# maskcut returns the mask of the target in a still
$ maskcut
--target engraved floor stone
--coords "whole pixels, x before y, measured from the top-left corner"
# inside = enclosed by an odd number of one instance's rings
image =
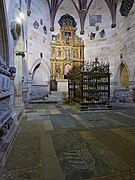
[[[50,114],[50,112],[48,108],[49,107],[45,107],[45,114]]]
[[[76,113],[74,114],[78,113],[81,114],[83,112],[81,112],[77,109],[76,108],[65,105],[61,105],[63,106],[61,107],[69,113],[74,113],[72,114]]]
[[[44,121],[44,127],[46,131],[54,130],[53,126],[50,120],[46,121]]]
[[[112,126],[111,123],[106,121],[102,119],[96,121],[95,120],[91,121],[91,124],[95,127],[111,127]]]
[[[55,148],[54,148],[52,140],[51,135],[44,135],[44,131],[41,131],[42,135],[41,140],[41,147],[42,159],[44,176],[43,180],[47,180],[51,179],[53,180],[57,179],[64,180],[64,175],[62,171],[56,155]]]
[[[50,118],[54,127],[54,129],[59,129],[63,128],[68,129],[85,129],[85,127],[83,126],[74,119],[71,115],[62,114],[60,115],[50,115]]]
[[[38,111],[30,110],[28,110],[24,112],[28,113],[36,113]]]
[[[89,149],[78,149],[76,150],[71,150],[67,153],[65,152],[64,154],[66,157],[68,161],[71,165],[72,166],[78,169],[82,169],[86,170],[90,168],[95,165],[95,161],[93,157],[91,155],[89,151]],[[89,159],[87,159],[87,161],[85,156],[89,157]]]
[[[114,175],[109,176],[111,175],[107,176],[99,177],[97,177],[90,179],[86,179],[89,180],[122,180],[124,179],[117,174]]]
[[[60,114],[69,114],[66,110],[61,107],[57,109],[62,113]]]
[[[93,140],[97,138],[89,131],[80,131],[79,133],[82,137],[84,139],[87,141]]]
[[[104,175],[112,172],[112,170],[106,163],[96,152],[81,136],[77,133],[70,133],[72,132],[63,134],[52,135],[53,142],[56,150],[59,161],[65,175],[65,179],[83,179],[92,177],[100,175]]]
[[[99,115],[101,114],[95,113],[91,112],[93,113],[87,114],[89,113],[80,114],[82,115],[78,114],[80,115],[72,114],[73,118],[74,117],[79,121],[81,122],[79,123],[82,123],[88,127],[86,128],[95,127],[110,127],[112,126],[111,122],[109,122],[105,120],[102,118],[100,117],[103,117]]]
[[[78,115],[76,114],[71,114],[74,118],[86,128],[89,128],[94,127],[91,123],[84,120]]]
[[[2,180],[42,180],[44,179],[43,174],[42,168],[41,167],[39,168],[24,168],[12,170],[5,170],[1,173],[3,174],[0,178]]]
[[[133,170],[130,170],[126,171],[122,173],[119,174],[121,175],[119,175],[122,179],[127,180],[134,180],[135,178],[135,171]]]
[[[121,129],[111,129],[111,131],[115,133],[128,140],[134,143],[135,143],[135,137],[133,135],[129,134],[130,133],[125,130]]]
[[[133,127],[134,128],[129,128],[125,130],[131,134],[131,135],[135,135],[135,128]]]
[[[71,114],[75,114],[79,112],[77,109],[73,108],[67,108],[66,110]]]
[[[26,114],[27,120],[27,121],[40,120],[48,120],[49,118],[48,114],[47,114],[40,112],[41,113],[38,112],[36,113],[30,113]]]
[[[134,120],[135,122],[135,115],[129,115],[125,113],[121,112],[114,112],[118,114],[126,117]]]
[[[49,109],[51,114],[61,114],[61,113],[58,109],[54,108],[53,109]]]
[[[128,117],[128,118],[124,116],[123,117],[120,113],[119,115],[118,112],[116,112],[112,111],[114,112],[110,112],[106,115],[108,116],[113,119],[114,119],[119,122],[123,124],[123,125],[126,124],[126,126],[129,125],[127,126],[131,125],[129,126],[135,125],[135,121],[132,119]]]
[[[34,112],[32,112],[27,114],[26,113],[27,121],[38,120],[39,116],[40,115],[36,112],[32,113]]]
[[[42,120],[50,120],[50,118],[48,114],[44,113],[38,113],[38,117],[40,117],[37,119]]]
[[[95,132],[93,130],[94,136],[98,139],[112,151],[128,164],[131,168],[134,168],[135,166],[135,158],[134,154],[135,150],[135,144],[122,137],[117,134],[116,134],[109,130],[99,130]]]
[[[78,115],[83,119],[85,119],[85,120],[90,122],[91,121],[95,121],[93,120],[97,121],[102,119],[101,118],[99,114],[94,112],[84,112]]]
[[[46,110],[44,109],[39,109],[36,111],[40,113],[41,112],[46,112]]]
[[[118,121],[115,119],[109,116],[109,113],[100,113],[100,116],[105,120],[109,122],[113,125],[118,126],[126,126],[126,124]]]
[[[118,157],[120,156],[118,156],[100,141],[96,139],[95,139],[88,141],[89,144],[93,146],[102,157],[113,169],[117,171],[121,171],[130,169],[130,166],[120,158]]]
[[[123,112],[134,117],[135,117],[135,109],[134,111],[135,107],[134,109],[129,108],[131,109],[120,111]]]
[[[50,109],[56,109],[56,106],[51,104],[49,106]]]

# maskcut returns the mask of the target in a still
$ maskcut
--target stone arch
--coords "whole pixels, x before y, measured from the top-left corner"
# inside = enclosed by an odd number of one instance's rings
[[[37,60],[36,60],[32,67],[30,71],[32,83],[30,93],[30,99],[34,100],[35,99],[42,99],[46,96],[48,95],[50,88],[50,68],[48,64],[46,63],[44,59],[39,59]]]
[[[117,82],[118,82],[120,87],[127,88],[129,88],[130,74],[130,73],[129,69],[127,65],[123,60],[119,66],[117,73],[117,78],[116,76]]]
[[[34,67],[32,75],[32,80],[33,80],[36,70],[38,69],[41,64],[42,63],[39,63]]]
[[[0,46],[0,54],[5,61],[6,61],[7,65],[9,65],[9,46],[8,35],[7,16],[6,11],[5,2],[4,0],[0,0],[0,18],[1,16],[0,21],[0,43],[1,41]]]
[[[44,60],[46,59],[36,59],[31,68],[29,72],[29,75],[30,73],[33,77],[34,68],[35,69],[37,65],[41,64],[45,67],[47,71],[49,76],[51,75],[49,75],[50,71],[50,67],[46,61]]]

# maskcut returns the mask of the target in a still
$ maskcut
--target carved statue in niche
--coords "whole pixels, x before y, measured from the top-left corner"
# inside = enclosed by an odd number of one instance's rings
[[[60,65],[58,64],[56,64],[56,75],[59,79],[61,72]]]
[[[62,52],[60,48],[58,48],[58,57],[61,57],[61,54]]]
[[[70,59],[70,50],[65,50],[65,58]]]
[[[51,67],[51,76],[52,80],[63,79],[66,77],[65,72],[65,64],[70,64],[70,68],[69,67],[66,71],[66,73],[74,66],[80,66],[80,65],[84,60],[83,54],[82,51],[84,51],[84,42],[81,38],[76,35],[76,25],[77,25],[73,17],[68,14],[66,14],[61,17],[58,23],[59,23],[60,27],[60,31],[57,35],[53,35],[52,38],[52,44],[51,42],[52,48]]]
[[[75,49],[73,53],[73,57],[76,58],[80,57],[79,56],[78,51],[78,48],[77,50]]]
[[[71,32],[66,32],[64,33],[66,44],[70,44],[71,34]]]
[[[56,55],[55,54],[55,48],[52,47],[52,56]]]

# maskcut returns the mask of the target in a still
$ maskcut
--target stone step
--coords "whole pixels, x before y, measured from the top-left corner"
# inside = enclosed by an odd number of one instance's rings
[[[64,93],[55,91],[51,91],[51,93],[47,95],[49,96],[44,98],[45,99],[33,100],[29,102],[31,103],[58,103],[63,102],[64,98],[68,97],[67,96],[67,93]]]

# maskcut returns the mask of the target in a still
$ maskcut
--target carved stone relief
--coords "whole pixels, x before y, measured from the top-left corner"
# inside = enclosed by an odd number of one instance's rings
[[[1,151],[3,154],[6,150],[8,146],[9,142],[5,142],[7,141],[5,140],[6,136],[10,136],[10,131],[11,126],[15,125],[14,120],[15,119],[11,116],[14,114],[13,101],[13,100],[11,96],[12,92],[12,87],[11,85],[14,78],[15,77],[16,69],[15,67],[8,67],[2,57],[0,55],[0,158],[1,156]],[[1,162],[1,157],[0,160]]]
[[[128,89],[124,88],[117,88],[119,89],[115,89],[113,93],[113,97],[114,101],[123,102],[124,103],[128,101],[129,91]]]

